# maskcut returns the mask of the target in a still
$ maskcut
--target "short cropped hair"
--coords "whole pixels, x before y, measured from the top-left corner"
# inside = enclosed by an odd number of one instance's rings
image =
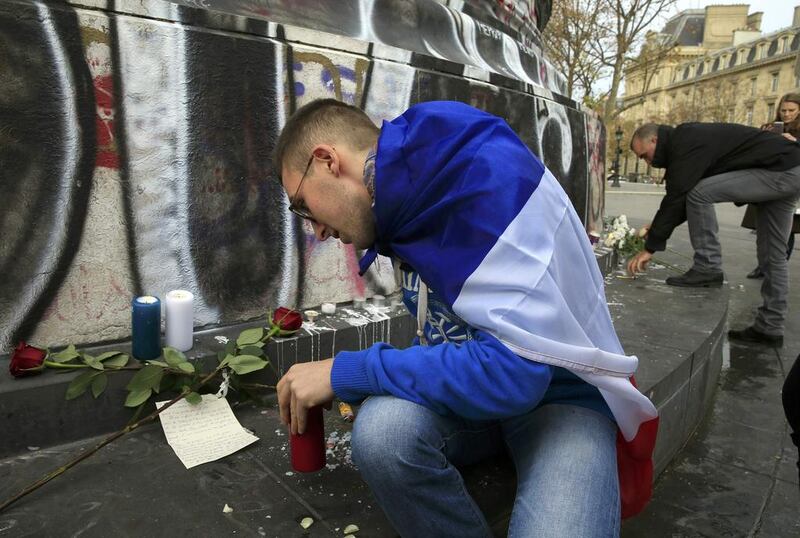
[[[296,171],[302,171],[310,158],[313,147],[317,144],[324,143],[334,146],[343,143],[357,151],[366,150],[374,144],[380,132],[378,128],[362,110],[354,106],[332,99],[317,99],[298,109],[288,120],[278,138],[273,154],[273,162],[278,180],[282,181],[281,174],[283,166]]]
[[[632,137],[632,141],[634,139],[644,140],[658,135],[658,129],[659,125],[654,123],[646,123],[637,128]]]

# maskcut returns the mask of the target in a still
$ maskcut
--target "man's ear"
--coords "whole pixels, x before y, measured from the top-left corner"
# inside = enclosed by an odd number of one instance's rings
[[[326,144],[318,144],[312,151],[312,155],[323,164],[326,169],[334,175],[338,175],[341,164],[339,155],[336,151],[334,147]]]

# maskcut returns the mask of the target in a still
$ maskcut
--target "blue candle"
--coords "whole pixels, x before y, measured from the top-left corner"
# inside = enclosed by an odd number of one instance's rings
[[[161,305],[159,299],[153,296],[142,296],[132,299],[132,353],[135,358],[141,361],[156,359],[161,355],[160,335],[161,331]]]

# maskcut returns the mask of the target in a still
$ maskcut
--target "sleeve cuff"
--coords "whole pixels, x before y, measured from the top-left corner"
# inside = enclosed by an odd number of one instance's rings
[[[666,245],[666,241],[656,238],[649,234],[645,243],[645,249],[652,254],[658,251],[664,250]]]
[[[352,403],[362,400],[375,392],[370,381],[366,362],[368,350],[352,352],[343,351],[336,354],[331,372],[331,385],[337,397],[346,402]]]

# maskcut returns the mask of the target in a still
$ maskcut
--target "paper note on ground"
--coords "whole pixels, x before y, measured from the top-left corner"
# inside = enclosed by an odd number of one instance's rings
[[[231,454],[259,439],[244,429],[237,420],[226,399],[207,394],[203,396],[202,402],[196,405],[189,404],[185,399],[178,402],[160,414],[160,420],[168,442],[187,469],[205,463],[216,460]],[[168,401],[156,402],[157,408],[161,408]]]

